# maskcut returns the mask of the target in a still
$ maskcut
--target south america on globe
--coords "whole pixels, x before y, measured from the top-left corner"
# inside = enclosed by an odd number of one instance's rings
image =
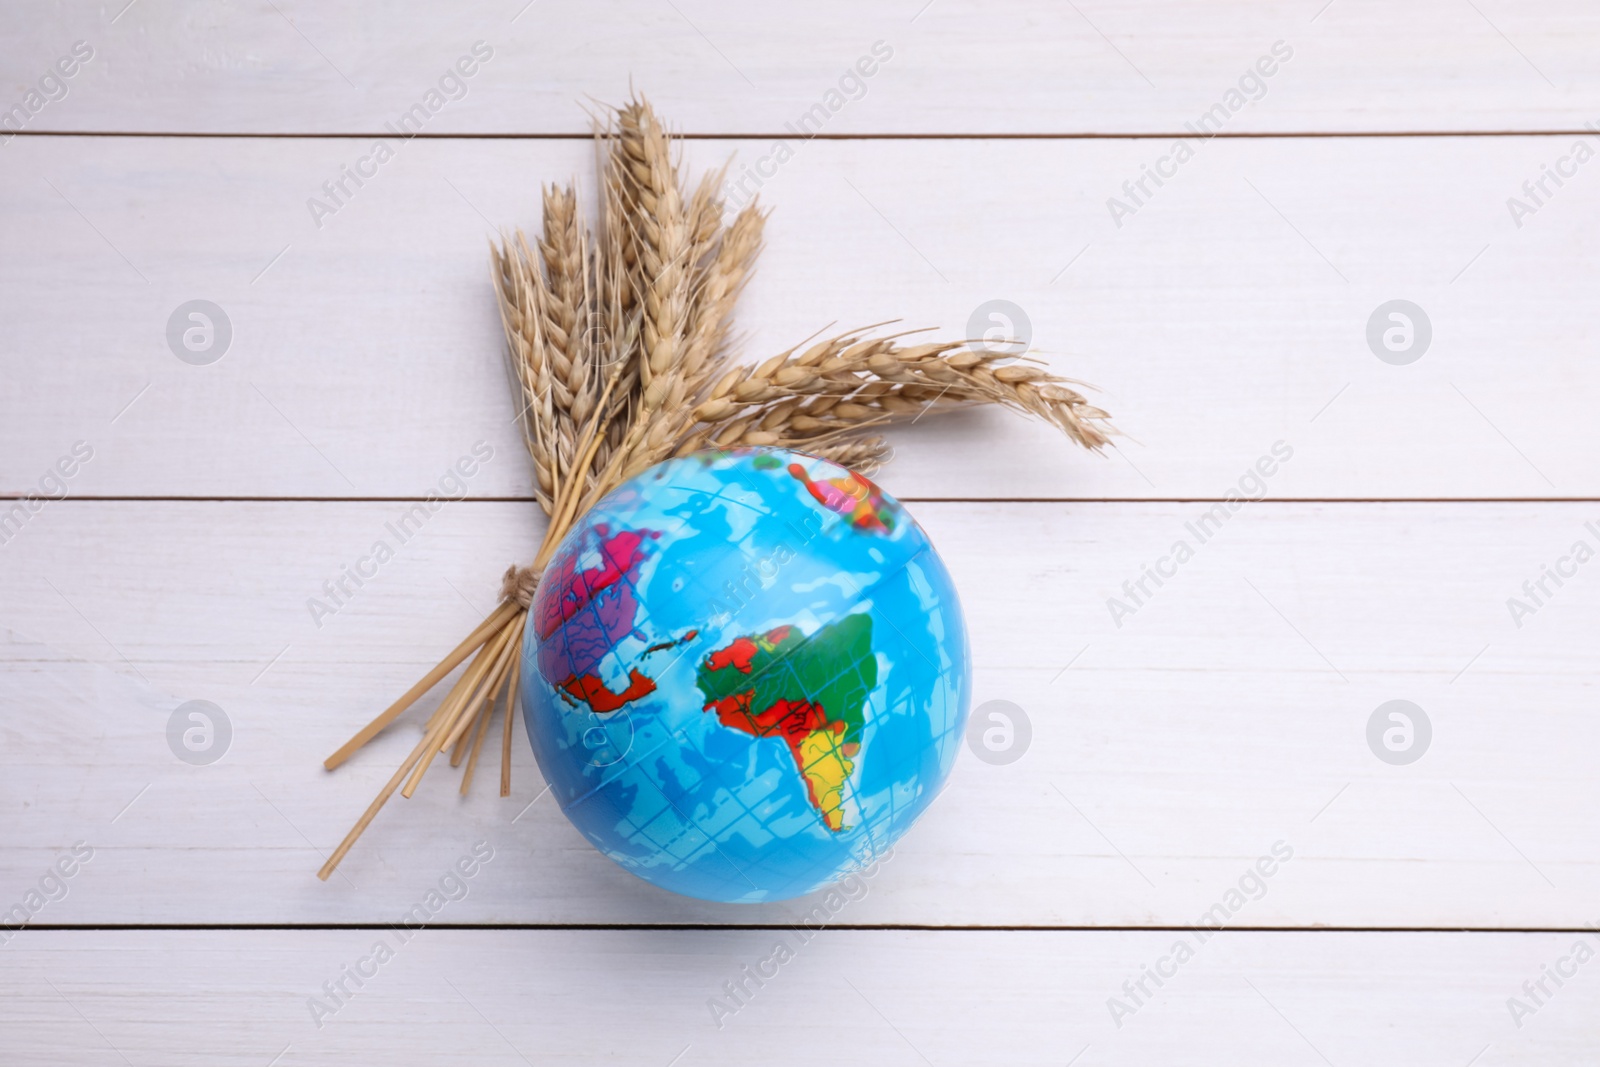
[[[953,583],[927,537],[901,505],[866,478],[815,456],[778,449],[740,449],[671,459],[627,481],[601,500],[562,540],[533,597],[523,651],[521,705],[536,759],[564,813],[595,847],[626,870],[669,891],[720,902],[762,902],[802,896],[883,855],[937,796],[955,760],[969,705],[969,659],[964,625]]]

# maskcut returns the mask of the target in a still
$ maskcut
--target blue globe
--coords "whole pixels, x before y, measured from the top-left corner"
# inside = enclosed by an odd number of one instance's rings
[[[673,892],[724,903],[773,901],[805,894],[881,857],[936,797],[956,759],[970,702],[969,657],[964,624],[952,581],[927,537],[900,504],[864,477],[818,457],[777,449],[748,449],[672,459],[628,481],[600,501],[560,543],[531,603],[521,666],[523,714],[537,761],[562,811],[596,848],[632,874]]]

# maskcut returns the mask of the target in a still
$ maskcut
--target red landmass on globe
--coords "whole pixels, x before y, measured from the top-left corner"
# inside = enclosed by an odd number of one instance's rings
[[[638,602],[633,586],[644,558],[646,541],[660,536],[653,530],[624,530],[613,533],[604,525],[596,526],[600,563],[587,569],[577,567],[581,552],[571,551],[559,556],[542,580],[531,609],[538,639],[538,665],[543,676],[571,699],[583,703],[598,714],[608,714],[655,691],[656,683],[637,668],[630,669],[628,685],[620,692],[612,690],[598,674],[598,665],[607,652],[636,628]]]
[[[791,476],[802,483],[811,496],[825,508],[845,517],[852,527],[859,531],[873,533],[889,533],[895,521],[895,508],[885,499],[881,489],[862,475],[846,470],[843,477],[813,481],[802,464],[792,463],[786,468]]]
[[[745,675],[751,674],[751,662],[760,650],[754,639],[747,637],[738,637],[727,647],[714,651],[708,658],[708,665],[711,670],[718,670],[731,666]],[[770,643],[775,646],[781,643],[788,635],[791,628],[787,626],[781,626],[768,632],[766,636]]]
[[[636,669],[631,669],[629,675],[629,685],[620,693],[613,692],[597,675],[587,674],[580,676],[570,675],[560,683],[560,688],[570,696],[589,705],[594,712],[601,714],[613,712],[628,703],[648,695],[656,689],[654,681]]]

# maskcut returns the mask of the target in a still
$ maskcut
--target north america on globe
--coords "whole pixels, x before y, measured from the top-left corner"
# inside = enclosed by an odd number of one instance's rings
[[[560,557],[545,580],[557,595],[540,598],[534,607],[534,623],[539,639],[539,667],[545,678],[553,682],[569,700],[582,702],[598,713],[609,713],[656,690],[655,682],[636,668],[629,671],[627,686],[617,693],[598,676],[600,662],[620,639],[636,631],[638,606],[632,581],[645,557],[645,544],[659,533],[649,530],[626,530],[612,533],[607,527],[598,527],[600,564],[586,569],[579,568],[576,553]]]

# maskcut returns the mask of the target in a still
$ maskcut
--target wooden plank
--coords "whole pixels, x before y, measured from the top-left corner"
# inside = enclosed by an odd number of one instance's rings
[[[1169,141],[856,141],[805,144],[762,190],[774,206],[768,253],[740,315],[751,354],[778,352],[833,322],[854,326],[895,317],[965,336],[991,300],[1013,301],[1030,319],[1033,344],[1062,372],[1096,383],[1127,436],[1108,460],[1081,455],[1043,428],[991,412],[922,422],[895,437],[901,453],[885,484],[905,497],[1220,499],[1280,439],[1296,451],[1269,488],[1283,498],[1600,496],[1593,415],[1600,396],[1589,296],[1600,279],[1581,242],[1600,189],[1585,169],[1517,226],[1506,200],[1572,150],[1573,137],[1434,139],[1313,139],[1212,142],[1118,227],[1106,201],[1170,149]],[[517,439],[486,264],[485,236],[499,223],[536,223],[539,180],[588,173],[587,147],[577,142],[438,141],[410,143],[318,230],[305,205],[370,147],[366,140],[17,139],[0,174],[5,230],[20,250],[0,267],[4,391],[0,393],[0,491],[30,493],[78,440],[95,450],[67,487],[72,495],[420,497],[480,439],[498,455],[470,485],[473,495],[526,497],[531,476]],[[168,349],[168,318],[197,297],[217,302],[232,322],[232,345],[219,363],[194,367]],[[1414,301],[1431,322],[1431,346],[1415,363],[1391,366],[1368,348],[1368,321],[1392,299]],[[760,160],[762,143],[692,142],[691,165]]]
[[[370,1063],[463,1065],[537,1063],[811,1064],[819,1054],[885,1064],[1378,1063],[1592,1063],[1600,998],[1589,964],[1575,963],[1575,943],[1594,953],[1594,934],[1219,933],[1200,945],[1193,932],[666,931],[378,930],[24,932],[7,947],[9,965],[0,976],[0,1034],[15,1063],[230,1065]],[[1139,979],[1153,995],[1114,1023],[1108,1003]],[[1522,983],[1542,979],[1549,994],[1517,1027],[1507,1000],[1529,1002]],[[737,1010],[714,1011],[727,983],[746,983]],[[825,1020],[796,1026],[795,1005],[826,1011]],[[1181,966],[1169,954],[1180,937],[1195,949]],[[1170,974],[1158,988],[1141,970],[1159,965]],[[1558,987],[1542,970],[1556,964],[1570,974]],[[766,978],[745,978],[768,959]],[[342,980],[348,996],[322,988]]]
[[[974,649],[974,699],[1015,701],[1032,720],[1033,745],[1017,763],[994,767],[963,753],[948,791],[905,842],[852,922],[944,925],[1180,925],[1193,922],[1280,840],[1295,856],[1239,921],[1258,926],[1549,927],[1589,923],[1599,882],[1590,814],[1596,805],[1593,648],[1600,632],[1590,563],[1516,626],[1506,602],[1581,539],[1596,545],[1592,504],[1252,504],[1201,545],[1191,530],[1205,504],[921,504],[914,507],[961,589]],[[504,565],[530,555],[539,528],[530,504],[460,503],[442,508],[339,613],[315,625],[306,601],[381,537],[405,504],[96,502],[55,503],[0,552],[0,626],[5,626],[0,800],[10,812],[0,883],[24,888],[80,838],[97,851],[69,895],[35,920],[65,924],[383,922],[404,911],[420,886],[479,838],[502,857],[451,922],[791,922],[790,907],[713,907],[665,895],[625,875],[588,846],[544,797],[518,727],[514,798],[458,797],[447,775],[387,809],[330,884],[312,874],[411,745],[424,707],[333,776],[320,760],[422,673],[487,611]],[[182,701],[214,701],[232,722],[231,749],[209,767],[180,762],[169,747],[168,719]],[[1411,766],[1390,766],[1368,749],[1368,718],[1394,698],[1416,702],[1432,722],[1432,746]],[[1106,604],[1183,538],[1195,555],[1118,626]]]
[[[652,94],[684,129],[716,134],[780,132],[819,105],[825,133],[1172,133],[1236,92],[1228,131],[1576,130],[1596,117],[1597,74],[1590,59],[1600,41],[1600,14],[1579,0],[1461,4],[1439,0],[1393,5],[1372,0],[1266,5],[1243,2],[1088,2],[1058,7],[970,0],[911,0],[890,10],[829,0],[797,17],[730,2],[628,3],[592,8],[473,0],[447,8],[393,4],[379,20],[358,5],[267,4],[240,8],[74,3],[9,22],[0,35],[5,107],[21,102],[78,39],[94,47],[94,57],[59,90],[47,83],[25,128],[35,130],[175,132],[375,132],[438,91],[425,132],[585,133],[588,100],[620,100],[633,86]],[[489,57],[467,79],[440,82],[477,41]],[[1266,57],[1271,77],[1239,84]]]

